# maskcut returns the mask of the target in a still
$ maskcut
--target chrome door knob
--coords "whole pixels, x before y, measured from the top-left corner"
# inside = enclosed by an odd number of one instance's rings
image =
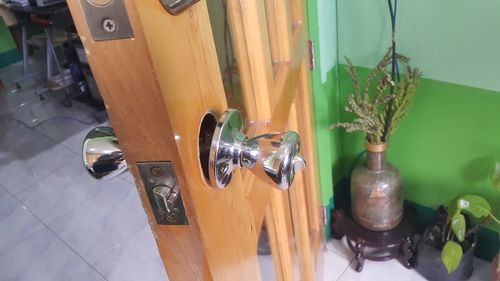
[[[300,140],[298,134],[293,131],[270,133],[257,136],[249,139],[241,132],[243,124],[240,111],[232,109],[225,112],[217,124],[212,140],[209,157],[209,176],[211,184],[215,187],[223,189],[228,185],[231,179],[233,171],[238,168],[246,167],[254,174],[261,179],[273,183],[276,188],[283,190],[289,189],[294,179],[296,173],[305,168],[305,162],[300,153]]]
[[[82,150],[82,155],[85,167],[90,174],[96,179],[107,178],[112,178],[127,170],[127,165],[117,138],[112,128],[110,127],[99,126],[91,130],[84,139]]]

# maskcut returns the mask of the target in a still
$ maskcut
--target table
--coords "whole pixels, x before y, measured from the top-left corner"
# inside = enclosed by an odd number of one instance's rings
[[[402,222],[394,229],[387,231],[374,231],[366,229],[356,223],[353,219],[350,212],[350,208],[335,210],[332,220],[332,233],[334,238],[339,240],[346,236],[347,244],[353,253],[357,262],[356,271],[361,272],[363,268],[365,260],[382,261],[398,258],[403,265],[407,268],[413,268],[413,242],[412,238],[416,230],[415,209],[405,205]]]
[[[23,75],[25,79],[29,77],[28,60],[29,56],[28,52],[27,33],[26,26],[31,23],[30,15],[37,15],[51,18],[51,21],[57,21],[61,22],[71,21],[68,5],[65,2],[45,7],[35,7],[27,6],[9,5],[8,9],[13,12],[21,27],[22,45],[23,69]],[[50,37],[50,29],[46,28],[45,32],[48,39],[47,42],[47,75],[49,79],[52,72],[52,58],[55,54]]]
[[[67,96],[60,102],[67,107],[71,107],[71,100],[70,102],[71,93],[65,81],[64,73],[55,51],[52,36],[53,25],[68,26],[73,22],[66,2],[56,4],[44,7],[39,7],[10,5],[8,6],[9,10],[13,12],[21,27],[22,45],[23,69],[23,77],[21,81],[29,79],[33,75],[38,73],[29,73],[29,50],[26,26],[36,20],[31,16],[34,15],[38,17],[38,23],[43,26],[46,37],[46,64],[47,80],[51,81],[53,70],[53,64],[54,60],[63,86]],[[45,86],[43,90],[38,90],[36,94],[40,94],[48,89]],[[20,89],[21,85],[19,81],[15,81],[16,87]]]

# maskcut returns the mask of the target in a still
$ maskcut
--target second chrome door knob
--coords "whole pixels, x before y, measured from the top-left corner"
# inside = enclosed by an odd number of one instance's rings
[[[99,126],[91,130],[87,135],[84,140],[82,148],[82,155],[84,164],[87,170],[94,178],[98,179],[105,178],[110,179],[122,173],[127,169],[127,165],[117,138],[112,128],[110,127]]]
[[[264,134],[248,139],[241,131],[243,123],[241,116],[238,110],[231,109],[225,112],[219,121],[215,130],[212,141],[209,158],[209,171],[210,181],[213,186],[223,189],[228,185],[231,179],[233,171],[238,168],[246,167],[254,174],[261,179],[273,183],[276,188],[284,190],[288,189],[291,185],[294,179],[295,173],[305,168],[305,162],[300,153],[300,140],[298,134],[293,131],[281,132]]]

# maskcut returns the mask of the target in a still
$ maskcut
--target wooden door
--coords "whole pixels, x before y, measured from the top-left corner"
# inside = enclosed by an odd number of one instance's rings
[[[257,243],[264,221],[269,238],[275,272],[277,280],[317,280],[319,276],[320,255],[323,241],[323,221],[319,206],[314,127],[307,55],[307,26],[305,0],[246,1],[242,0],[201,0],[177,15],[171,15],[164,9],[159,0],[124,1],[133,32],[133,38],[98,41],[93,40],[82,9],[82,1],[73,0],[68,3],[113,126],[122,146],[129,168],[133,175],[170,280],[261,280]],[[250,136],[273,131],[295,130],[300,134],[302,153],[307,162],[307,169],[296,176],[294,183],[288,191],[280,191],[246,171],[237,171],[226,189],[222,190],[212,187],[204,175],[200,163],[200,125],[208,113],[219,117],[228,108],[239,108],[246,120],[245,133]],[[137,167],[137,162],[170,161],[174,166],[189,223],[189,225],[157,225]],[[222,20],[223,31],[214,30]],[[225,52],[220,50],[221,41],[225,47]],[[219,6],[221,13],[213,12]]]

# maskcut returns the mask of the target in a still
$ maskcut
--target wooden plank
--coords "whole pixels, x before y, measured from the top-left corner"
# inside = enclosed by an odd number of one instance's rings
[[[271,251],[276,279],[276,281],[292,280],[293,276],[287,271],[284,270],[285,265],[288,261],[287,262],[288,257],[281,257],[282,253],[280,251],[280,247],[278,246],[279,240],[276,229],[275,221],[272,214],[271,205],[269,205],[267,210],[267,214],[265,217],[265,222]],[[282,263],[285,262],[285,264]]]
[[[278,39],[278,34],[279,34],[277,26],[277,18],[275,12],[275,1],[264,1],[266,8],[266,17],[268,30],[269,42],[270,46],[271,56],[273,67],[273,75],[275,71],[275,66],[282,61],[280,50],[280,43]]]
[[[132,1],[125,1],[131,23],[134,30],[135,38],[129,39],[96,42],[92,40],[88,27],[85,21],[79,1],[68,1],[69,8],[86,51],[88,59],[114,128],[119,139],[131,171],[135,179],[142,203],[153,231],[164,264],[171,280],[213,280],[208,268],[207,258],[204,253],[196,221],[196,214],[192,205],[190,193],[186,190],[187,183],[179,155],[176,150],[174,134],[170,125],[171,121],[166,114],[161,91],[156,79],[152,62],[147,47],[143,32]],[[186,226],[161,226],[156,224],[155,220],[136,167],[137,162],[153,161],[166,160],[172,161],[175,166],[190,225]]]
[[[296,93],[295,89],[298,87],[298,80],[301,64],[305,56],[306,39],[306,29],[301,25],[294,31],[293,38],[292,55],[289,62],[280,64],[276,77],[272,95],[273,95],[275,100],[272,107],[273,109],[273,116],[272,120],[273,128],[280,130],[287,127],[289,109],[295,97]]]
[[[269,38],[271,49],[273,65],[288,61],[290,58],[290,54],[292,42],[292,23],[290,7],[290,2],[286,1],[264,1],[266,5],[266,16],[268,24]]]
[[[285,0],[290,2],[290,8],[294,25],[298,23],[304,23],[307,21],[304,21],[306,8],[306,1],[300,0]]]
[[[321,203],[318,167],[318,157],[315,122],[313,111],[313,93],[312,86],[310,82],[310,73],[307,61],[308,57],[303,57],[299,79],[299,91],[297,99],[297,114],[301,117],[299,121],[299,130],[300,134],[309,137],[303,141],[301,146],[304,156],[308,161],[308,168],[304,174],[306,186],[305,190],[306,194],[311,242],[311,247],[316,274],[315,276],[316,280],[322,280],[322,263],[323,257],[322,253],[325,248],[325,235],[323,216],[323,212],[320,208]],[[292,0],[292,6],[298,7],[293,9],[294,16],[294,20],[302,25],[305,31],[305,37],[308,38],[307,31],[307,19],[305,14],[306,8],[306,2],[301,0]]]
[[[148,44],[158,77],[168,115],[172,120],[172,127],[177,137],[176,146],[183,158],[182,165],[185,170],[194,171],[187,180],[193,203],[197,211],[197,219],[209,267],[215,280],[260,280],[258,259],[256,254],[259,229],[255,228],[255,221],[263,221],[263,216],[259,218],[254,216],[253,208],[266,208],[266,198],[256,205],[249,201],[244,190],[240,172],[235,172],[227,189],[218,190],[209,186],[200,171],[197,146],[198,140],[198,126],[206,112],[210,111],[220,114],[227,109],[211,30],[206,2],[200,1],[185,12],[173,17],[162,9],[158,0],[146,0],[137,5],[141,22],[144,28]],[[170,30],[159,35],[157,30]]]
[[[301,146],[302,154],[309,160],[307,163],[309,168],[304,172],[306,185],[308,186],[306,196],[307,194],[310,225],[310,229],[315,232],[319,231],[323,223],[320,219],[322,215],[319,211],[320,202],[319,181],[316,145],[316,131],[312,105],[312,91],[310,87],[307,62],[304,60],[302,64],[299,79],[299,92],[296,105],[297,113],[301,117],[298,123],[300,135],[309,136],[303,139]]]
[[[255,95],[257,101],[255,105],[271,102],[272,112],[272,121],[270,125],[270,131],[286,130],[288,126],[288,113],[297,91],[301,63],[305,56],[305,31],[300,23],[296,24],[297,28],[292,36],[290,13],[289,8],[285,2],[267,1],[267,20],[276,25],[276,31],[270,26],[270,44],[279,44],[278,51],[273,54],[273,60],[278,65],[271,91],[266,95]],[[272,216],[272,223],[268,229],[273,255],[279,254],[279,263],[275,262],[278,273],[278,278],[284,278],[281,280],[296,280],[299,276],[303,280],[312,280],[312,259],[306,259],[305,256],[311,256],[310,244],[308,230],[307,217],[297,220],[307,223],[297,224],[297,232],[303,233],[294,238],[294,230],[295,222],[291,224],[293,213],[290,208],[290,199],[293,197],[297,204],[302,204],[302,208],[307,216],[305,197],[304,192],[296,194],[292,187],[290,194],[294,192],[295,196],[284,196],[274,189],[271,193],[271,205],[267,217]],[[296,237],[302,237],[299,253],[304,255],[301,260],[297,260]],[[253,198],[257,198],[254,186],[249,194],[254,194]],[[282,36],[273,42],[274,34]],[[262,66],[260,62],[255,62],[254,67]],[[304,184],[300,183],[293,186],[301,185],[303,189]],[[260,119],[259,122],[265,122],[265,119]],[[272,226],[276,227],[273,232]]]
[[[297,255],[295,247],[289,201],[288,192],[285,192],[277,190],[271,190],[271,201],[266,218],[272,220],[275,228],[268,228],[268,235],[276,237],[269,240],[273,255],[279,255],[280,263],[281,268],[275,268],[277,272],[280,271],[284,281],[291,281],[300,279],[300,275],[294,268],[297,263],[296,259]]]
[[[229,0],[228,5],[231,16],[232,25],[238,32],[234,33],[234,37],[236,49],[243,48],[248,60],[243,63],[247,64],[242,69],[246,73],[241,75],[246,84],[252,84],[253,88],[252,94],[255,98],[255,106],[257,113],[257,120],[271,120],[271,107],[269,101],[270,94],[272,87],[273,79],[271,55],[266,17],[265,6],[263,1],[245,1]]]
[[[264,109],[257,111],[255,92],[252,76],[252,69],[250,61],[249,51],[247,48],[247,40],[245,36],[245,29],[243,21],[242,12],[239,2],[234,0],[228,0],[226,3],[227,14],[228,14],[231,33],[235,54],[238,64],[238,70],[240,74],[243,95],[245,103],[245,107],[247,115],[247,124],[254,122],[253,125],[259,122],[259,111],[261,115],[267,116],[269,114],[263,111]],[[255,129],[251,132],[256,133]]]
[[[299,173],[295,175],[294,186],[289,190],[290,198],[291,211],[293,219],[294,234],[299,255],[299,261],[301,276],[301,280],[308,281],[314,280],[313,263],[314,263],[313,254],[311,250],[311,243],[308,218],[308,209],[305,191],[306,187],[306,183],[304,179],[304,173]],[[289,119],[289,123],[290,129],[299,131],[299,120],[295,104],[293,104],[290,110]],[[302,142],[307,141],[310,137],[307,135],[302,137]],[[304,155],[306,161],[310,160]]]
[[[248,115],[251,126],[251,136],[272,131],[270,120],[272,115],[270,99],[273,82],[271,58],[268,30],[264,4],[260,1],[231,1],[227,1],[233,33],[233,38],[240,70],[240,74],[244,88],[245,100],[253,100],[252,106],[256,107],[253,113]],[[245,171],[243,176],[247,195],[253,206],[257,206],[257,202],[262,202],[264,198],[273,197],[270,209],[253,209],[256,219],[267,212],[268,223],[268,234],[270,238],[270,244],[278,280],[293,280],[292,260],[293,254],[291,250],[292,246],[289,238],[294,234],[287,228],[283,228],[286,224],[286,216],[283,201],[283,196],[269,184],[257,179],[250,172]],[[255,220],[255,225],[260,231],[261,221]]]

